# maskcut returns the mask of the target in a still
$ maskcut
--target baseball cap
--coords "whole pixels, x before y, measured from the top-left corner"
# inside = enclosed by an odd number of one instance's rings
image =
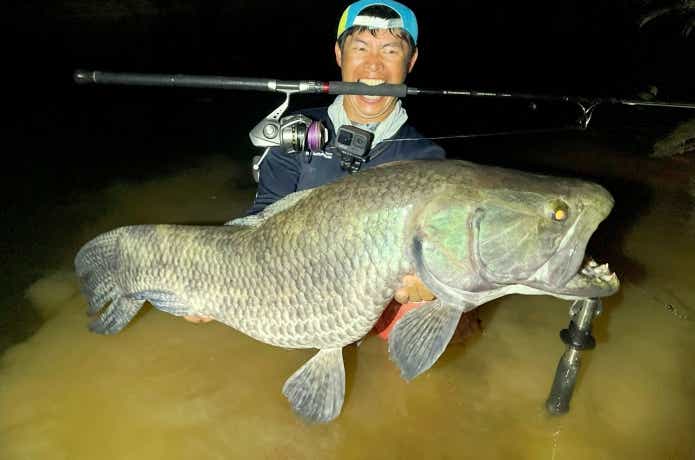
[[[401,3],[391,0],[371,1],[373,0],[360,0],[348,6],[344,11],[339,22],[337,33],[338,39],[341,34],[351,27],[356,26],[362,26],[374,29],[379,29],[400,28],[409,33],[412,38],[414,43],[417,44],[418,32],[417,20],[413,11]],[[363,15],[358,14],[366,8],[379,5],[385,6],[391,9],[399,16],[398,18],[386,19]]]

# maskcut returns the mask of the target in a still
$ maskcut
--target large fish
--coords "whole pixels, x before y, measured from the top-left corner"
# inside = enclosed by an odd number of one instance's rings
[[[445,349],[462,313],[496,298],[512,293],[546,294],[565,299],[608,296],[618,290],[618,278],[604,265],[582,264],[586,244],[599,223],[609,214],[614,200],[602,186],[573,179],[554,178],[464,162],[444,160],[394,163],[361,172],[324,186],[292,194],[265,209],[261,214],[238,219],[225,226],[143,225],[118,228],[92,239],[76,255],[75,266],[93,318],[90,329],[108,335],[122,330],[147,300],[157,308],[177,316],[198,315],[211,317],[265,343],[288,348],[316,348],[320,351],[289,378],[282,389],[295,411],[307,420],[324,423],[337,417],[343,404],[345,380],[341,348],[363,338],[373,327],[406,274],[416,274],[438,298],[408,313],[397,323],[389,338],[389,353],[407,380],[430,368]]]

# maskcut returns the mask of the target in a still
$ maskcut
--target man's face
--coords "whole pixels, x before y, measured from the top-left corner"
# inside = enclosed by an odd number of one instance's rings
[[[341,68],[342,80],[346,82],[362,82],[368,84],[377,84],[381,83],[402,84],[414,65],[417,58],[417,48],[408,61],[409,47],[407,41],[394,36],[390,31],[379,29],[374,37],[370,31],[355,33],[346,38],[342,51],[336,42],[335,51],[337,64]],[[392,97],[352,95],[345,95],[344,100],[344,107],[349,118],[353,121],[360,123],[373,123],[382,121],[390,114],[396,104],[396,98]]]

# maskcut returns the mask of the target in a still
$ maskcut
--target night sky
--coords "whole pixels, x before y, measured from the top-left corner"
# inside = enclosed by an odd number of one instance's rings
[[[118,87],[79,87],[72,82],[72,73],[77,68],[121,72],[179,73],[288,79],[337,80],[340,76],[333,56],[334,32],[345,2],[224,2],[215,0],[196,3],[173,0],[119,0],[92,2],[10,2],[2,19],[5,38],[5,100],[8,153],[4,186],[27,191],[50,177],[55,186],[89,184],[111,176],[144,176],[192,159],[192,155],[218,152],[243,160],[254,154],[246,133],[283,100],[279,94],[177,89]],[[667,4],[642,0],[529,2],[451,2],[409,1],[420,23],[420,58],[407,83],[416,87],[513,91],[560,95],[632,97],[649,85],[659,86],[659,96],[667,100],[693,100],[695,80],[692,76],[695,33],[684,39],[681,32],[688,16],[676,14],[661,17],[640,30],[636,23],[648,8]],[[435,136],[525,128],[559,127],[573,124],[576,113],[572,107],[551,105],[530,113],[527,103],[420,96],[405,100],[411,120],[425,135]],[[648,113],[608,106],[597,111],[591,128],[598,130],[670,119],[674,113]],[[295,96],[291,108],[324,105],[332,100],[326,96]],[[447,141],[445,148],[457,156],[473,150],[469,141]]]

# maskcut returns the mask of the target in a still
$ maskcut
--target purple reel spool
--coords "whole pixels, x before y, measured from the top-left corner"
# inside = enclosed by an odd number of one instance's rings
[[[307,133],[307,147],[310,152],[317,152],[322,150],[324,146],[324,127],[320,121],[312,121],[308,128]]]

